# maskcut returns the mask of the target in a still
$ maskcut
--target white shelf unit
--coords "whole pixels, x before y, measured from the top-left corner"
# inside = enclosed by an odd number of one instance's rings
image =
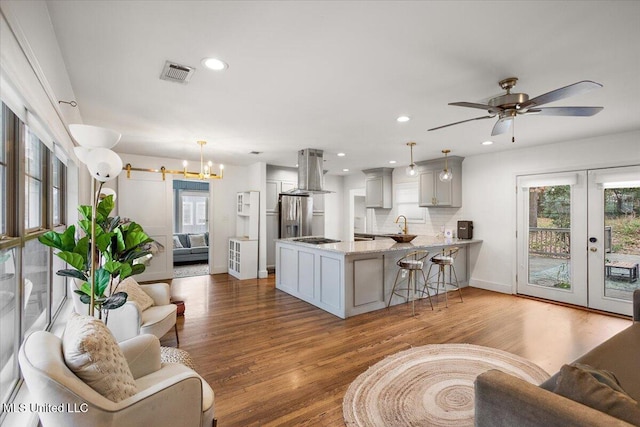
[[[245,191],[237,193],[236,204],[236,236],[229,239],[228,252],[228,273],[240,280],[258,278],[258,252],[259,230],[259,213],[260,193],[257,191]]]
[[[257,240],[259,231],[258,227],[259,221],[259,191],[247,191],[237,193],[237,207],[236,230],[236,237],[245,237],[252,240]]]
[[[229,241],[229,250],[228,273],[240,280],[257,278],[257,266],[258,240],[249,240],[241,238],[231,238]]]

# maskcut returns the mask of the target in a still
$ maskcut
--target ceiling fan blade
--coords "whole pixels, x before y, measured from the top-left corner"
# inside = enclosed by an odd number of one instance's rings
[[[487,104],[483,104],[467,102],[455,102],[453,103],[449,103],[448,105],[458,106],[465,107],[481,109],[487,111],[497,114],[501,112],[503,109],[499,107],[492,106]]]
[[[497,135],[502,134],[508,131],[512,125],[512,124],[514,117],[510,116],[509,117],[505,117],[498,120],[494,126],[491,135],[493,136]]]
[[[532,106],[538,106],[552,102],[572,96],[578,95],[602,87],[602,85],[596,82],[584,80],[549,92],[533,98],[519,105],[519,109],[525,109]]]
[[[495,115],[491,115],[487,116],[484,116],[465,120],[448,124],[441,126],[429,129],[427,130],[430,131],[437,130],[443,128],[463,123],[471,121],[472,121],[491,118],[495,117]]]
[[[535,113],[540,115],[559,116],[581,116],[583,117],[592,116],[598,113],[603,110],[603,107],[573,107],[570,106],[566,107],[546,107],[533,109],[527,112]]]

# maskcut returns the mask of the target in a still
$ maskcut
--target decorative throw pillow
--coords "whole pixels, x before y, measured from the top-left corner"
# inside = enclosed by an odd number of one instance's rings
[[[93,317],[80,315],[73,313],[67,322],[62,341],[64,360],[69,369],[88,385],[109,400],[119,402],[136,394],[137,388],[132,374],[124,356],[114,337],[102,321]]]
[[[130,276],[128,277],[119,284],[116,289],[117,292],[126,292],[128,295],[127,301],[130,301],[136,304],[141,311],[145,310],[152,306],[154,303],[153,299],[143,290],[134,278]]]
[[[173,248],[175,249],[179,248],[183,248],[183,246],[179,238],[179,237],[174,235],[173,238]]]
[[[193,247],[202,247],[207,246],[205,241],[205,237],[204,234],[197,234],[195,235],[189,235],[190,246]]]
[[[561,368],[554,392],[565,397],[635,425],[640,425],[640,407],[637,402],[623,392],[617,391],[612,388],[604,382],[600,382],[591,372],[595,369],[589,367],[588,371],[577,366],[565,365]],[[608,377],[608,374],[600,372],[597,374],[602,377]]]

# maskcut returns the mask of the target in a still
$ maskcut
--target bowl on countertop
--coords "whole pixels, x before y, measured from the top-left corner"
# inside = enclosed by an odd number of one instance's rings
[[[410,242],[417,237],[417,235],[403,234],[389,234],[385,236],[388,237],[399,243],[406,243]]]

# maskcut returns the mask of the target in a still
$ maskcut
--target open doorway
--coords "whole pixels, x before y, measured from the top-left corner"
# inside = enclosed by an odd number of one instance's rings
[[[200,181],[173,180],[174,213],[173,218],[173,250],[174,278],[207,275],[209,272],[209,183]]]

